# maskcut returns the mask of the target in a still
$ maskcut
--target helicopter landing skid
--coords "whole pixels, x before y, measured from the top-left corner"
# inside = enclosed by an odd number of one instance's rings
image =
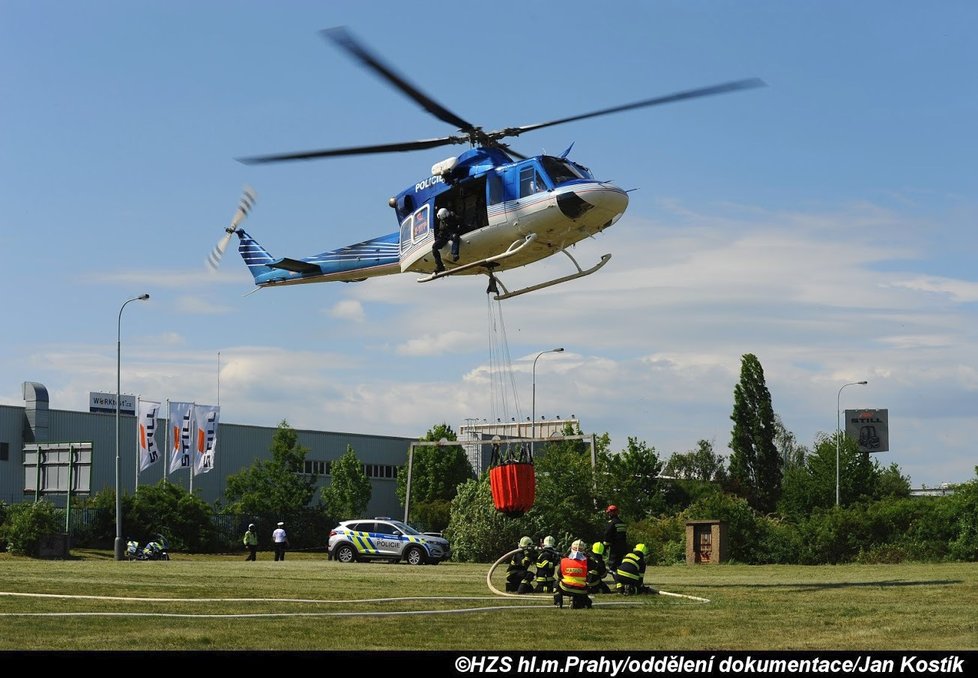
[[[594,266],[584,271],[571,254],[565,250],[561,250],[573,263],[579,272],[510,292],[501,281],[490,273],[490,277],[503,291],[502,295],[490,285],[490,291],[498,292],[493,298],[498,301],[510,298],[565,282],[592,274],[604,266],[611,259],[611,254],[606,254],[601,257],[599,262]]]
[[[479,267],[485,267],[491,269],[495,267],[495,263],[499,261],[515,255],[525,247],[533,242],[537,237],[535,233],[529,233],[524,239],[515,241],[503,252],[493,256],[439,272],[435,272],[427,276],[417,279],[417,282],[421,283],[461,273],[468,270]]]

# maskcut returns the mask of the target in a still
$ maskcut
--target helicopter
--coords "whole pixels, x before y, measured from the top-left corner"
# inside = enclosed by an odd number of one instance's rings
[[[398,231],[301,259],[273,257],[240,226],[255,202],[254,193],[247,188],[233,219],[209,257],[210,266],[216,269],[233,235],[239,236],[239,253],[252,274],[257,288],[336,281],[359,282],[369,278],[409,272],[419,274],[418,283],[456,275],[488,275],[488,291],[499,301],[593,274],[608,262],[612,254],[605,254],[591,267],[584,269],[567,249],[617,223],[629,204],[628,192],[610,182],[597,179],[587,167],[569,158],[573,143],[560,155],[525,156],[503,141],[539,129],[630,110],[765,86],[759,78],[744,79],[680,92],[539,123],[487,131],[442,106],[373,53],[343,26],[321,30],[322,36],[438,119],[457,128],[458,134],[419,140],[238,158],[240,162],[253,165],[357,155],[416,151],[457,144],[470,144],[470,149],[435,163],[428,174],[389,199],[388,204],[395,211]],[[573,267],[571,273],[510,292],[496,274],[533,263],[559,253],[568,257]],[[434,256],[439,217],[447,210],[455,215],[459,223],[451,258]]]

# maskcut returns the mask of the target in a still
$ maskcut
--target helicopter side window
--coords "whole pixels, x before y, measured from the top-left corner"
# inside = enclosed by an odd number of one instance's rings
[[[494,205],[504,201],[504,187],[502,178],[497,170],[487,174],[488,192],[488,204]]]
[[[429,230],[429,224],[428,220],[429,214],[429,209],[427,204],[415,213],[412,234],[414,243],[417,243],[427,235]]]
[[[410,216],[401,222],[400,233],[400,246],[402,252],[410,248],[412,241],[412,231],[413,217]]]
[[[546,191],[547,187],[539,173],[533,166],[522,168],[520,172],[520,197],[525,197],[539,192]]]

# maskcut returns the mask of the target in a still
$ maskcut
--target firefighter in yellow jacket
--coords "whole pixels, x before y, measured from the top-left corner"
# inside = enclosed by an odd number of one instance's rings
[[[565,596],[570,596],[572,609],[591,608],[592,602],[588,594],[588,582],[589,560],[586,554],[586,544],[581,540],[575,540],[572,545],[569,554],[561,560],[558,572],[558,590],[554,597],[554,603],[562,608]]]
[[[649,550],[646,545],[640,543],[629,553],[624,556],[615,573],[616,582],[616,591],[621,594],[657,594],[656,590],[643,584]]]
[[[556,583],[555,574],[560,558],[554,537],[547,535],[543,541],[543,546],[537,554],[535,566],[535,582],[534,593],[555,593]]]
[[[515,551],[511,558],[506,573],[506,591],[522,594],[533,592],[533,583],[534,574],[531,568],[535,562],[535,556],[533,543],[529,536],[523,536],[519,543],[519,549]]]

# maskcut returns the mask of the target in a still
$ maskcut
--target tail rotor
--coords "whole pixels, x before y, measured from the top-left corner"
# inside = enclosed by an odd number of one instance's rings
[[[209,266],[213,271],[217,270],[224,253],[232,237],[237,230],[238,226],[246,217],[254,205],[255,199],[255,192],[246,185],[237,210],[229,226],[225,229],[226,235],[221,238],[207,258],[207,262]]]

